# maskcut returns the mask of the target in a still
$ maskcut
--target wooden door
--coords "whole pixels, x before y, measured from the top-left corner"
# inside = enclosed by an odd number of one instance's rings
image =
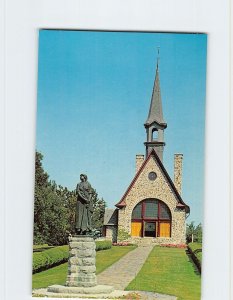
[[[170,223],[162,222],[160,224],[160,237],[170,237]]]
[[[141,237],[142,235],[141,236],[142,228],[142,222],[132,222],[131,225],[131,236],[136,237]]]

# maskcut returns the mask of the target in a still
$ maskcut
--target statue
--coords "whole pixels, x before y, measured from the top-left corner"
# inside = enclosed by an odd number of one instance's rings
[[[92,223],[91,221],[94,208],[93,207],[93,203],[92,199],[94,194],[94,190],[91,186],[89,182],[87,180],[87,175],[81,173],[80,178],[81,182],[77,184],[76,190],[77,198],[77,202],[75,220],[75,225],[76,233],[79,235],[88,235],[92,233]]]

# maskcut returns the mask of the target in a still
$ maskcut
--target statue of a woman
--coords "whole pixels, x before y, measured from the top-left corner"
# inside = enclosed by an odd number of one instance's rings
[[[77,196],[76,217],[75,221],[75,225],[76,233],[80,235],[86,235],[91,233],[92,231],[92,225],[91,221],[93,212],[93,204],[92,197],[94,193],[94,191],[90,184],[87,180],[87,176],[85,174],[81,174],[80,177],[81,182],[77,184],[76,190]]]

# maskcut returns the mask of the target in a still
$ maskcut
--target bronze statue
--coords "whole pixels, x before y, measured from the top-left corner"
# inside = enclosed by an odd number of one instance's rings
[[[94,191],[90,184],[87,180],[87,175],[81,173],[80,178],[81,182],[77,184],[76,190],[77,196],[76,216],[75,225],[76,233],[80,235],[87,235],[92,233],[92,222],[91,222],[93,211],[93,203],[92,199],[94,192]]]

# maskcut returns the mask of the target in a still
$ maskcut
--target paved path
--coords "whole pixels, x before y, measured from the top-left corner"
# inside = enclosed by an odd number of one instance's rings
[[[153,247],[151,246],[139,247],[131,251],[124,256],[118,261],[114,264],[98,275],[97,276],[97,280],[98,284],[109,285],[113,286],[116,290],[124,290],[127,286],[134,278],[140,270]]]

